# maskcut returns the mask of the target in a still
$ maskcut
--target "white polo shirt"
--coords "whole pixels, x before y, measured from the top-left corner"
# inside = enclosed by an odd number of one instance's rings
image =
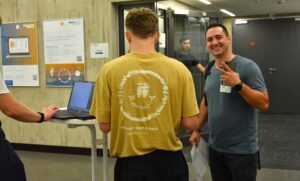
[[[6,86],[2,78],[2,76],[0,73],[0,94],[10,93],[9,92],[9,91]]]

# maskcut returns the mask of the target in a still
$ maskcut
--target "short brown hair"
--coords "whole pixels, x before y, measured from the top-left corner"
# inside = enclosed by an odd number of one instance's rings
[[[126,18],[125,22],[127,30],[131,31],[134,35],[139,37],[140,38],[146,38],[153,35],[157,32],[158,32],[158,18],[157,16],[151,9],[147,8],[134,8],[130,10]]]
[[[218,23],[215,23],[211,24],[207,27],[206,32],[206,34],[208,30],[212,28],[219,27],[221,27],[222,28],[224,33],[225,33],[226,36],[230,36],[229,35],[227,28],[223,25]]]

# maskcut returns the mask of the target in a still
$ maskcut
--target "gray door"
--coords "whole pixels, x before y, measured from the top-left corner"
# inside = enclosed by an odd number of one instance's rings
[[[300,74],[299,68],[300,66],[300,22],[297,22],[292,19],[280,19],[276,20],[256,20],[248,21],[248,24],[244,25],[233,25],[233,49],[235,53],[249,58],[257,62],[263,73],[267,85],[270,98],[270,106],[269,113],[288,114],[300,114],[300,108],[298,102],[300,98],[300,81],[297,80]]]

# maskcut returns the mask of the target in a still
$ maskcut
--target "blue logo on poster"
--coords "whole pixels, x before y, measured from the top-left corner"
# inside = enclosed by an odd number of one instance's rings
[[[12,86],[13,84],[13,80],[5,80],[5,84],[8,86]]]

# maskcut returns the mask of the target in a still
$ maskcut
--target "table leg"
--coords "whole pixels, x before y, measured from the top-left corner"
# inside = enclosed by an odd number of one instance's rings
[[[89,130],[90,128],[91,136],[91,161],[92,177],[92,181],[98,181],[96,169],[97,167],[97,158],[96,141],[96,130],[94,125],[88,126]]]
[[[107,133],[103,133],[103,176],[104,181],[108,181],[108,142]]]

